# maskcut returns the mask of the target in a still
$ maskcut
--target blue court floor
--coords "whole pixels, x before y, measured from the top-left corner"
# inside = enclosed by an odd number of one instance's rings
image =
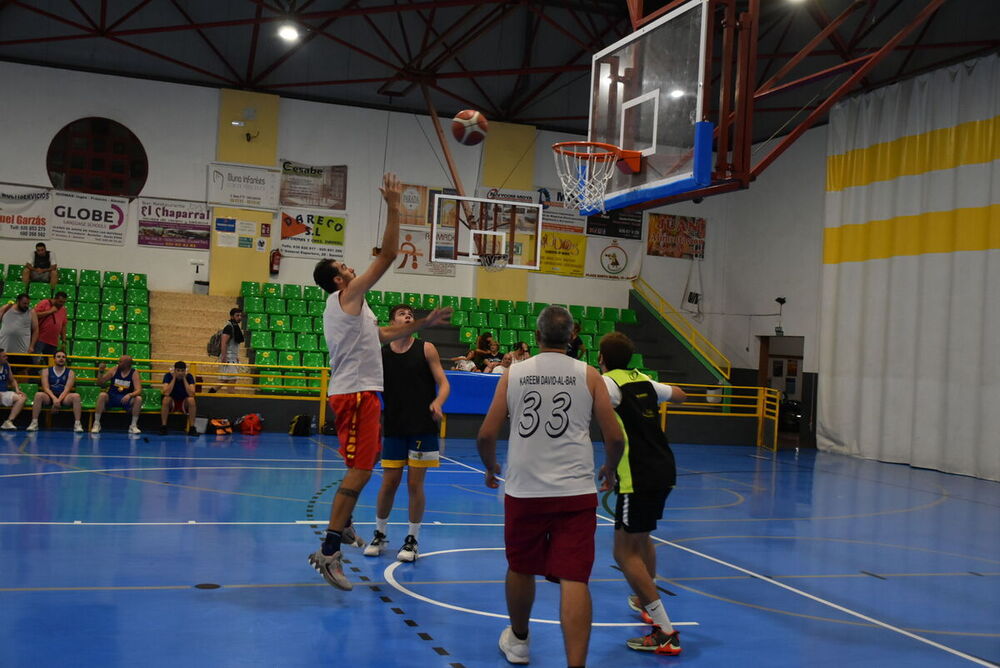
[[[2,432],[0,441],[0,667],[50,666],[153,667],[283,666],[490,667],[506,665],[495,645],[504,624],[502,510],[496,491],[484,488],[473,441],[448,439],[442,467],[428,474],[428,506],[417,563],[396,564],[393,557],[406,531],[406,485],[401,486],[390,529],[391,552],[380,558],[366,558],[357,549],[347,548],[353,593],[328,587],[307,563],[344,470],[333,437],[295,438],[279,435],[186,438],[182,436]],[[624,640],[647,630],[626,605],[627,588],[611,557],[612,528],[600,520],[592,588],[595,613],[588,666],[949,667],[1000,662],[1000,484],[809,451],[772,454],[745,447],[676,445],[680,481],[657,532],[659,584],[669,614],[680,630],[684,653],[676,658],[639,654],[624,647]],[[541,582],[534,612],[531,666],[565,666],[557,619],[558,586]],[[378,470],[358,504],[355,520],[367,538],[372,531]]]

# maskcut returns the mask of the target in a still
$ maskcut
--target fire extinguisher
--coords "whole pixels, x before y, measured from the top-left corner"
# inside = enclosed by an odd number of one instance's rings
[[[274,276],[278,275],[281,261],[282,257],[282,253],[277,249],[271,251],[270,256],[270,275]]]

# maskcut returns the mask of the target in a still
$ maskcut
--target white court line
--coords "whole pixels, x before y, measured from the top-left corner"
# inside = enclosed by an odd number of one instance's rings
[[[778,581],[767,578],[760,574],[745,568],[679,544],[658,537],[650,534],[651,538],[656,541],[743,573],[763,582],[768,583],[785,590],[887,630],[891,631],[964,659],[978,665],[995,668],[996,664],[992,663],[892,625],[881,621]],[[598,513],[598,518],[610,522],[614,520]],[[473,470],[477,469],[461,462],[449,460]],[[484,470],[478,469],[481,474],[485,474]]]
[[[342,468],[308,467],[263,467],[241,466],[171,466],[169,467],[128,467],[99,469],[65,470],[26,473],[2,474],[0,478],[28,477],[58,475],[115,472],[128,472],[176,470],[180,471],[201,470],[255,470],[274,471],[278,470],[301,471],[346,471]]]
[[[394,577],[394,571],[403,563],[397,561],[386,567],[384,574],[386,582],[402,593],[424,602],[451,610],[500,619],[509,619],[508,615],[466,608],[438,601],[419,594],[401,585]],[[481,547],[473,548],[452,549],[425,553],[420,555],[421,560],[434,555],[479,551],[498,551],[506,549],[502,547]],[[627,627],[644,626],[644,622],[620,623],[594,622],[590,625],[597,627]],[[529,618],[530,622],[546,624],[560,624],[560,620]],[[697,626],[699,622],[683,622],[671,621],[673,626]]]
[[[0,526],[188,526],[192,525],[203,526],[240,526],[244,525],[253,526],[288,526],[326,524],[326,519],[311,519],[307,520],[273,521],[197,521],[193,520],[179,521],[147,522],[86,522],[78,520],[70,521],[0,521]],[[500,527],[504,526],[502,522],[490,523],[446,522],[435,521],[424,522],[423,526],[475,527]],[[407,522],[390,522],[389,525],[408,526]],[[367,525],[374,526],[375,522],[357,522],[353,525]]]

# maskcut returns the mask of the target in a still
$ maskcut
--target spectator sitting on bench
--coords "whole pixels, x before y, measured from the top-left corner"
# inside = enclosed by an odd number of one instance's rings
[[[38,431],[38,418],[43,407],[51,405],[54,410],[66,406],[72,407],[74,418],[74,432],[84,432],[81,421],[81,396],[74,391],[75,379],[75,372],[67,367],[67,356],[64,350],[56,350],[53,359],[54,365],[41,370],[40,375],[41,390],[36,393],[34,397],[32,411],[32,419],[26,431]]]
[[[0,405],[12,408],[7,418],[0,426],[1,430],[16,430],[13,420],[17,417],[24,405],[26,398],[23,392],[21,392],[10,365],[7,360],[7,352],[0,347]]]
[[[198,433],[194,426],[194,421],[196,417],[195,384],[195,378],[187,372],[187,364],[183,361],[177,361],[171,371],[164,375],[163,380],[160,435],[168,434],[167,426],[168,418],[170,411],[184,412],[188,417],[190,426],[187,431],[188,436],[197,436]]]
[[[54,289],[58,282],[58,266],[52,262],[53,258],[51,253],[47,249],[44,243],[40,242],[36,244],[35,251],[32,261],[25,264],[22,274],[22,280],[26,285],[30,282],[47,282]]]
[[[103,412],[107,409],[120,408],[131,411],[132,419],[128,434],[141,434],[137,424],[142,405],[142,390],[140,374],[132,365],[132,357],[128,355],[122,355],[117,366],[109,371],[105,371],[106,366],[104,362],[99,363],[97,385],[103,385],[110,382],[107,390],[100,393],[97,400],[94,418],[94,422],[91,432],[95,434],[101,431],[101,419]]]

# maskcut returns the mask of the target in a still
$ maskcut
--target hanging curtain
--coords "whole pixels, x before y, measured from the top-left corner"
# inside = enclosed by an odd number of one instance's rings
[[[821,449],[1000,481],[1000,57],[995,55],[946,68],[847,101],[832,109],[829,130],[820,349],[818,440]]]

